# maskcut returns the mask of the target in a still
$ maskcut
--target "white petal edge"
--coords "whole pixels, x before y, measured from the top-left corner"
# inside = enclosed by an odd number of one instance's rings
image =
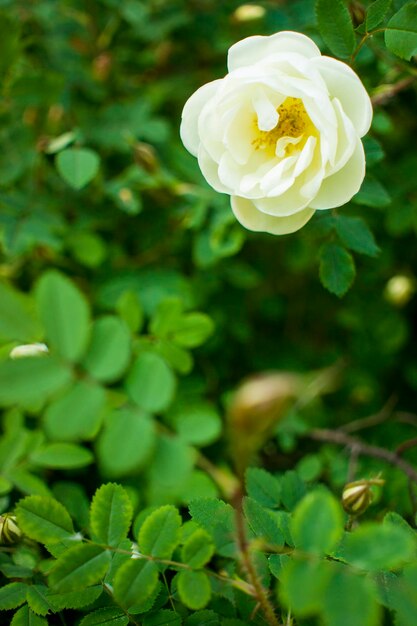
[[[334,174],[324,179],[318,193],[310,203],[310,207],[317,209],[329,209],[338,207],[347,203],[359,191],[365,175],[365,157],[362,143],[358,138],[353,154],[344,167],[343,167]]]
[[[200,169],[204,177],[210,186],[217,192],[230,194],[234,191],[222,183],[219,177],[218,170],[219,172],[219,164],[214,161],[202,145],[200,145],[198,153],[198,161]]]
[[[223,79],[219,79],[204,85],[191,95],[185,104],[182,114],[182,118],[180,128],[180,136],[183,143],[186,148],[193,156],[197,156],[200,139],[198,129],[198,120],[202,110],[206,104],[216,93]]]
[[[283,217],[276,217],[260,212],[250,200],[236,196],[231,196],[231,207],[234,214],[237,219],[243,226],[249,230],[257,232],[265,232],[276,235],[290,234],[302,228],[311,218],[315,211],[312,209],[308,208],[289,216]]]
[[[357,75],[349,66],[342,62],[333,58],[322,56],[311,61],[321,74],[329,90],[330,97],[334,97],[338,98],[346,115],[350,118],[360,138],[368,132],[371,124],[373,112],[370,98],[360,79]]]
[[[232,71],[238,68],[254,64],[266,57],[272,54],[283,52],[289,53],[294,52],[309,58],[320,56],[321,52],[314,42],[307,36],[291,31],[282,31],[270,36],[254,36],[248,37],[236,43],[229,49],[228,56],[228,70]]]

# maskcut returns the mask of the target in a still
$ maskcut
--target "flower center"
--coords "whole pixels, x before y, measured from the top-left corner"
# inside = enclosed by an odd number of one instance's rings
[[[269,131],[263,131],[259,130],[256,116],[254,121],[256,129],[256,137],[251,141],[256,150],[264,150],[272,157],[275,153],[276,145],[279,139],[285,137],[293,139],[301,139],[296,142],[289,142],[284,149],[286,157],[296,149],[302,149],[308,137],[316,133],[316,129],[309,116],[305,108],[302,100],[298,98],[287,97],[284,101],[277,109],[279,117],[277,125]]]

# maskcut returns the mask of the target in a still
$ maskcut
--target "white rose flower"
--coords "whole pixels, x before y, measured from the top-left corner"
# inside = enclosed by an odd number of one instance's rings
[[[287,31],[270,36],[255,36],[244,39],[231,47],[228,56],[228,74],[223,78],[204,85],[191,96],[184,107],[180,132],[185,147],[197,158],[204,177],[215,190],[231,195],[232,210],[241,224],[250,230],[281,234],[291,233],[301,228],[313,215],[315,210],[328,209],[344,205],[359,190],[365,174],[365,158],[361,138],[369,129],[372,117],[372,108],[369,96],[355,72],[343,62],[322,55],[314,42],[302,34]]]

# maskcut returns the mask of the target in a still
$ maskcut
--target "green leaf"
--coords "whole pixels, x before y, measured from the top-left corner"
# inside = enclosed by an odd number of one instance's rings
[[[125,323],[132,333],[138,332],[142,327],[144,319],[144,313],[141,305],[136,293],[134,291],[126,290],[121,294],[116,303],[116,310],[120,317]]]
[[[201,571],[190,571],[186,570],[179,573],[177,577],[178,592],[181,600],[185,606],[192,610],[196,610],[204,608],[209,603],[211,596],[211,588],[208,575]]]
[[[320,33],[325,43],[333,54],[341,58],[348,58],[353,52],[355,45],[355,35],[350,14],[343,0],[316,0],[315,7],[318,25]]]
[[[246,472],[245,478],[248,495],[265,507],[274,508],[278,508],[281,500],[281,488],[279,480],[267,471],[261,468],[249,468]]]
[[[272,545],[284,545],[284,539],[280,530],[277,519],[274,515],[274,513],[265,508],[255,500],[247,496],[244,500],[244,513],[249,525],[255,536]]]
[[[183,305],[181,299],[177,298],[166,298],[160,302],[151,320],[150,327],[150,332],[157,337],[164,339],[169,338],[172,332],[180,322],[183,310]]]
[[[380,249],[375,242],[374,237],[367,224],[361,217],[339,216],[335,220],[335,229],[343,244],[352,250],[372,257],[376,256],[380,251]]]
[[[159,434],[157,438],[156,446],[152,464],[149,471],[150,484],[152,489],[159,493],[163,494],[163,500],[171,499],[173,494],[187,482],[191,478],[193,469],[196,459],[196,453],[195,449],[184,443],[179,437],[175,437],[163,434]]]
[[[417,613],[417,567],[415,563],[404,568],[402,576],[395,576],[391,581],[389,592],[389,608],[395,609],[395,622],[396,626],[415,626],[415,621]]]
[[[136,360],[127,378],[126,385],[128,391],[134,402],[140,407],[146,411],[157,413],[167,409],[174,396],[176,384],[175,376],[163,358],[156,354],[151,352],[143,352]]]
[[[12,621],[10,622],[10,626],[48,626],[47,620],[33,613],[29,607],[25,605],[18,610],[14,615]]]
[[[391,199],[388,193],[382,184],[375,178],[371,174],[367,174],[359,192],[351,200],[356,204],[377,208],[383,208],[387,206],[391,203]]]
[[[114,579],[114,596],[117,602],[128,611],[133,613],[140,612],[141,608],[153,595],[158,584],[158,569],[156,563],[151,561],[136,559],[130,559],[119,568]]]
[[[53,607],[48,598],[49,590],[47,586],[43,585],[30,585],[28,589],[26,597],[28,604],[31,610],[38,615],[42,615],[43,616],[48,614],[50,610],[53,610]]]
[[[327,586],[333,572],[329,563],[325,561],[313,560],[309,561],[292,559],[287,561],[280,576],[280,594],[286,606],[291,609],[295,616],[299,617],[303,617],[320,613]]]
[[[213,332],[214,328],[214,324],[210,317],[202,313],[195,312],[184,315],[176,325],[175,329],[172,334],[172,340],[181,347],[190,348],[196,347],[204,343]]]
[[[51,544],[65,539],[69,539],[74,533],[72,521],[64,506],[52,498],[44,496],[33,495],[20,500],[16,509],[16,515],[18,524],[25,535],[34,540],[44,544]]]
[[[187,539],[182,548],[181,553],[181,560],[186,563],[191,567],[197,569],[202,567],[210,561],[214,553],[214,545],[211,537],[204,529],[198,529]]]
[[[373,523],[369,523],[361,526],[346,536],[338,553],[347,561],[358,568],[372,571],[377,570],[391,570],[415,559],[415,544],[407,529],[389,523],[384,525]]]
[[[63,357],[71,361],[77,361],[83,356],[89,339],[90,329],[90,316],[87,301],[75,285],[65,276],[55,270],[44,273],[37,284],[35,293],[39,312],[45,328],[47,341],[49,347]]]
[[[175,611],[164,609],[144,616],[143,622],[143,626],[181,626],[182,623],[181,616]]]
[[[320,554],[328,554],[336,545],[342,536],[343,530],[344,517],[339,503],[334,496],[323,490],[308,493],[297,506],[294,512],[291,527],[292,536],[296,547],[304,551]]]
[[[118,318],[113,316],[106,316],[96,321],[93,326],[92,333],[91,342],[83,363],[83,367],[96,379],[102,382],[113,382],[119,378],[123,374],[129,363],[131,354],[131,338],[128,328],[124,322]]]
[[[353,282],[355,275],[355,267],[353,259],[350,253],[345,249],[339,245],[334,243],[327,243],[320,249],[320,279],[324,287],[329,291],[339,297],[343,296],[349,289]]]
[[[52,443],[43,445],[30,454],[30,461],[36,465],[47,468],[64,469],[73,469],[83,467],[94,462],[94,457],[91,451],[79,445],[68,443]]]
[[[125,490],[119,485],[110,483],[103,485],[96,491],[91,503],[90,516],[91,529],[94,534],[97,541],[109,546],[116,546],[126,537],[129,530],[132,519],[133,511],[131,502]]]
[[[48,405],[43,417],[45,431],[49,439],[61,441],[71,441],[88,440],[95,436],[101,424],[103,411],[106,399],[105,391],[102,387],[89,380],[79,380],[61,396]]]
[[[57,169],[61,177],[67,182],[69,186],[76,190],[80,189],[87,185],[98,173],[100,163],[100,159],[96,152],[85,148],[68,148],[58,154],[55,161]]]
[[[176,431],[182,440],[188,443],[199,446],[209,445],[218,439],[221,434],[222,428],[222,421],[218,412],[214,407],[206,403],[187,402],[178,406],[174,412],[170,414],[170,418]]]
[[[76,591],[81,590],[100,581],[104,576],[109,566],[111,559],[110,553],[98,546],[87,544],[80,544],[69,549],[60,556],[51,571],[49,577],[49,583],[53,590],[57,592]]]
[[[114,607],[108,607],[104,608],[101,608],[87,615],[79,622],[79,626],[125,626],[129,623],[129,619],[121,609]]]
[[[14,582],[7,584],[0,588],[0,610],[6,610],[13,609],[18,607],[26,601],[26,594],[29,587],[25,583],[19,582]]]
[[[8,285],[0,281],[0,299],[1,303],[0,314],[0,337],[4,339],[28,343],[35,341],[39,338],[40,329],[33,310],[30,300]]]
[[[385,18],[390,8],[391,4],[391,0],[377,0],[369,6],[366,15],[366,29],[368,32],[372,30],[378,26]]]
[[[162,559],[170,559],[175,548],[178,544],[180,540],[180,530],[182,521],[177,509],[171,505],[166,505],[159,508],[149,515],[141,527],[139,533],[138,542],[140,551],[147,555]]]
[[[400,10],[392,16],[388,23],[385,33],[385,42],[389,50],[398,56],[403,59],[409,60],[417,54],[417,1],[415,0],[402,6]]]
[[[215,498],[199,498],[192,501],[189,506],[189,510],[192,517],[195,521],[213,537],[216,547],[216,551],[220,554],[226,556],[233,556],[235,553],[235,546],[234,537],[235,533],[234,516],[234,511],[232,507],[222,501]]]
[[[104,429],[99,437],[97,447],[98,459],[104,475],[116,478],[134,473],[145,465],[154,449],[156,436],[154,422],[139,410],[135,409],[122,409],[111,413],[107,418]]]
[[[47,356],[4,361],[0,363],[0,406],[11,406],[15,404],[25,406],[39,404],[63,387],[71,380],[71,370],[64,364],[52,356]]]
[[[292,511],[301,499],[303,498],[307,491],[306,485],[302,480],[297,472],[293,470],[290,470],[285,472],[283,476],[280,478],[281,492],[281,500],[287,510]]]
[[[380,608],[377,603],[375,586],[370,579],[357,576],[341,569],[332,575],[323,600],[323,611],[326,622],[329,626],[376,626],[381,625],[380,616]]]
[[[99,598],[103,591],[102,585],[96,585],[98,586],[89,587],[85,589],[79,589],[75,591],[56,593],[49,591],[48,596],[48,600],[51,604],[55,612],[67,609],[77,609],[89,606]]]

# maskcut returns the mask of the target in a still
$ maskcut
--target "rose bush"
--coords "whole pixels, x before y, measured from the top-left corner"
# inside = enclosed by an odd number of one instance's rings
[[[371,100],[356,73],[345,63],[322,55],[315,43],[305,35],[288,31],[269,36],[252,36],[230,47],[228,58],[229,73],[223,78],[204,85],[191,96],[184,106],[180,133],[185,147],[197,157],[204,177],[215,190],[231,195],[231,205],[236,218],[249,230],[283,234],[297,231],[311,218],[317,209],[328,209],[343,205],[359,190],[365,174],[365,159],[361,138],[369,129],[372,117]]]

